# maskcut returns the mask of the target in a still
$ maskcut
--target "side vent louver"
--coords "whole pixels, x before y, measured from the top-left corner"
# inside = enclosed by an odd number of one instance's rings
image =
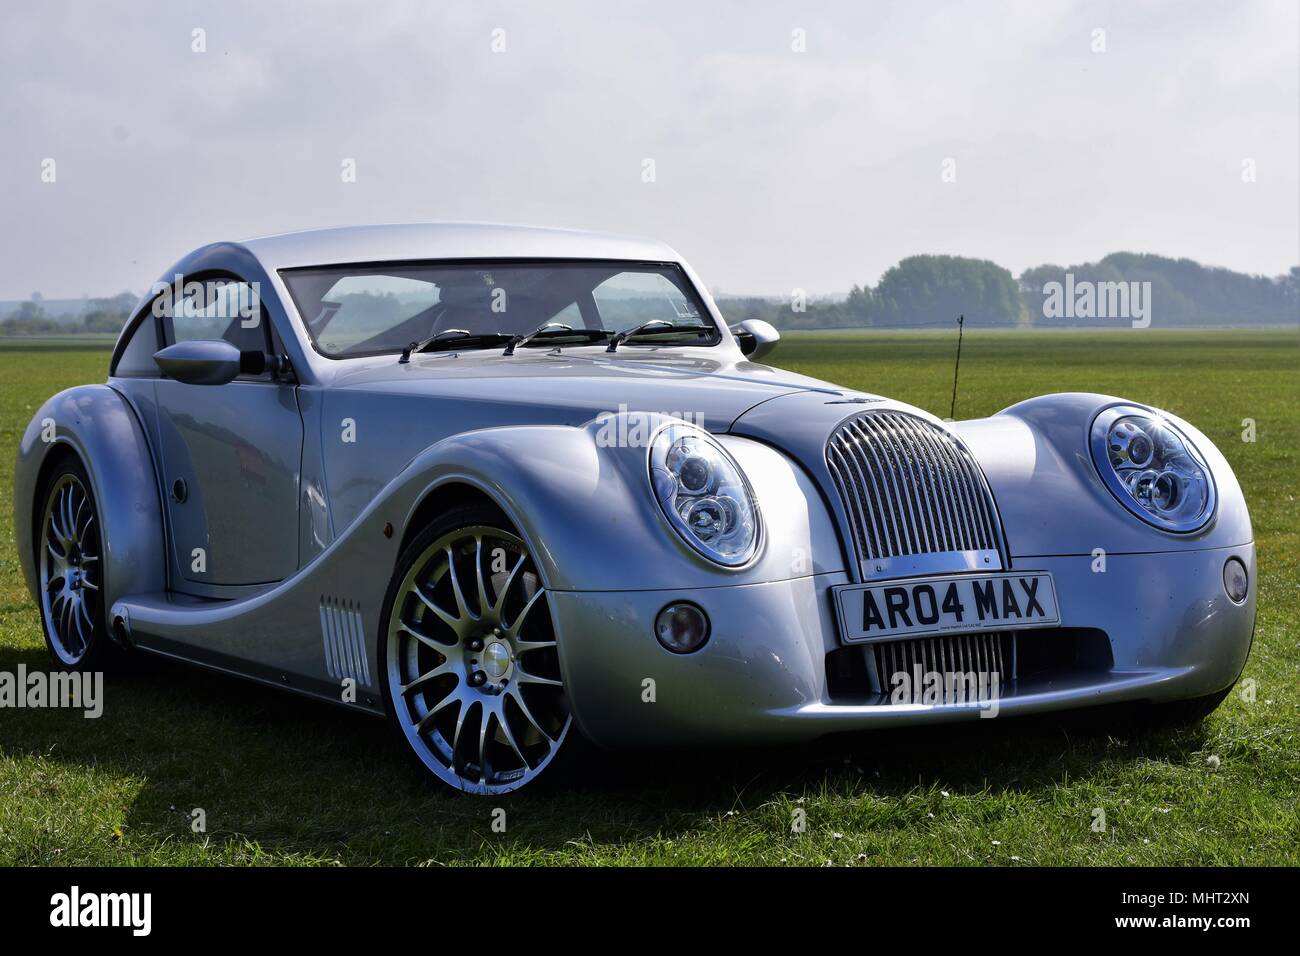
[[[358,603],[322,596],[320,604],[321,625],[325,659],[330,676],[339,680],[350,678],[365,686],[371,686],[371,678],[366,650],[365,634],[362,616]]]

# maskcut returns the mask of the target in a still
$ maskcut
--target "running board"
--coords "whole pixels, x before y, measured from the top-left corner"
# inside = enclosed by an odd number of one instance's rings
[[[296,589],[288,592],[266,592],[235,600],[220,600],[163,592],[132,595],[114,602],[109,615],[110,629],[119,643],[292,689],[371,711],[382,711],[375,675],[378,671],[365,639],[368,627],[378,626],[356,601]]]

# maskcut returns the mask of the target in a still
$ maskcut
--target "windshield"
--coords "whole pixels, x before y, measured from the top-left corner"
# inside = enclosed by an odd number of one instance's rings
[[[467,347],[487,347],[503,336],[525,335],[550,321],[579,330],[622,332],[659,319],[678,329],[651,328],[628,341],[628,345],[679,344],[712,345],[720,341],[719,331],[684,274],[676,266],[650,263],[568,261],[448,264],[404,263],[295,269],[280,272],[317,350],[328,357],[343,358],[403,351],[408,345],[450,332],[446,338],[465,338]],[[552,333],[531,344],[553,347],[557,342]]]

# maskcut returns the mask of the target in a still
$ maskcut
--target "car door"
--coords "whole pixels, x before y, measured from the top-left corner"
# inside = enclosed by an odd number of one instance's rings
[[[304,429],[293,382],[269,370],[256,374],[244,374],[224,385],[193,385],[162,377],[155,382],[155,402],[162,474],[175,569],[185,581],[210,586],[258,585],[280,581],[293,573],[298,563],[298,494]],[[273,354],[274,335],[266,311],[246,283],[229,283],[225,293],[211,293],[196,306],[162,309],[161,323],[164,346],[191,340],[225,339],[241,350]],[[247,315],[238,310],[251,300],[257,304]]]

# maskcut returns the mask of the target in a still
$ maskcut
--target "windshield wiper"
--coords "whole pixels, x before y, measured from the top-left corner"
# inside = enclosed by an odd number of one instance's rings
[[[470,335],[469,331],[464,329],[446,329],[433,334],[423,339],[411,342],[403,349],[398,364],[408,363],[411,355],[422,350],[438,341],[443,337],[451,335],[464,336]]]
[[[620,344],[637,336],[645,334],[682,333],[705,333],[713,331],[712,327],[700,324],[680,325],[662,319],[654,319],[646,322],[619,333],[611,339],[607,348],[606,352],[615,352]]]
[[[538,338],[580,337],[593,341],[604,339],[611,334],[606,330],[600,329],[584,329],[576,330],[569,325],[557,322],[548,322],[526,334],[513,336],[502,355],[513,355],[517,348],[526,346],[531,341]]]
[[[500,332],[482,333],[470,333],[467,329],[445,329],[426,338],[409,344],[402,351],[399,364],[408,363],[412,354],[434,349],[444,342],[454,346],[469,345],[485,345],[511,339],[509,334]]]

